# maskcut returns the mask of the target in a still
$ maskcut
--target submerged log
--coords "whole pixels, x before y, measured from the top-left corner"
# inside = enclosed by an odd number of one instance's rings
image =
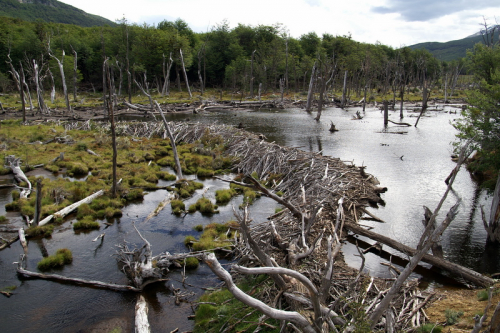
[[[470,282],[478,286],[488,286],[494,283],[494,280],[474,271],[459,265],[431,255],[427,254],[423,256],[422,261],[430,264],[438,268],[445,270]],[[358,225],[351,223],[347,223],[343,226],[352,232],[369,238],[389,246],[409,256],[414,256],[417,250],[396,241],[390,238],[365,229]]]

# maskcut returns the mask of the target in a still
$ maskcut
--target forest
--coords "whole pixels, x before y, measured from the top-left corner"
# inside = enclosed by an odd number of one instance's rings
[[[203,95],[205,88],[211,88],[242,92],[246,98],[255,96],[260,85],[263,93],[274,93],[279,90],[281,81],[287,93],[307,91],[312,76],[317,84],[316,90],[341,87],[346,73],[348,94],[358,93],[367,86],[372,98],[392,92],[403,99],[406,87],[430,87],[438,83],[442,85],[447,84],[451,92],[456,85],[459,75],[465,73],[463,61],[442,62],[435,58],[426,50],[412,50],[406,47],[397,49],[381,44],[368,44],[357,42],[349,36],[334,36],[326,33],[319,37],[314,31],[296,38],[289,36],[285,27],[279,24],[251,26],[240,24],[232,30],[226,21],[217,24],[205,33],[194,33],[184,20],[162,21],[156,26],[130,24],[124,18],[114,27],[107,26],[86,28],[67,24],[22,21],[18,19],[2,18],[0,32],[0,58],[7,60],[0,63],[0,89],[4,92],[14,88],[13,81],[9,72],[23,66],[28,81],[34,81],[33,60],[37,63],[41,83],[47,91],[53,84],[61,90],[61,77],[58,73],[57,61],[49,55],[49,51],[63,62],[69,91],[73,91],[76,82],[78,92],[102,91],[103,62],[106,58],[114,69],[115,83],[123,89],[116,89],[121,93],[130,95],[134,88],[133,78],[146,78],[151,89],[166,95],[172,89],[187,89],[187,83]],[[73,70],[76,59],[76,76]],[[183,75],[184,67],[187,75]]]

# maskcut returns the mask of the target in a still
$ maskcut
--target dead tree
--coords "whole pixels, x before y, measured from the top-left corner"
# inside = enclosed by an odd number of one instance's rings
[[[192,94],[190,88],[186,71],[184,60],[183,56],[182,49],[179,49],[183,72],[186,85],[190,98],[192,98]]]
[[[165,70],[165,56],[163,53],[163,70],[164,82],[162,90],[162,95],[165,96],[169,96],[170,73],[173,62],[172,55],[170,52],[169,60],[167,64],[167,68]]]
[[[500,243],[500,173],[499,173],[496,184],[492,201],[490,215],[488,220],[486,219],[484,209],[481,205],[482,218],[485,229],[487,231],[488,237],[487,242],[493,242]]]
[[[76,50],[72,47],[71,46],[74,58],[73,71],[73,98],[74,102],[77,102],[77,59],[78,59]]]
[[[314,86],[316,71],[316,62],[315,62],[312,68],[308,92],[308,95],[306,105],[306,110],[307,112],[311,112],[312,111],[312,107],[314,91]]]
[[[36,88],[37,94],[37,98],[39,107],[39,111],[43,114],[50,114],[50,112],[46,105],[44,101],[43,94],[42,85],[40,81],[40,78],[39,67],[36,61],[37,60],[33,60],[34,80]]]
[[[112,159],[112,187],[111,191],[112,193],[112,197],[116,197],[117,191],[117,158],[116,135],[114,117],[114,109],[113,105],[114,89],[111,79],[111,71],[110,67],[108,63],[109,58],[106,58],[104,62],[104,84],[106,84],[106,80],[109,88],[109,94],[110,95],[106,96],[105,103],[107,107],[108,111],[108,115],[110,120],[112,141],[113,156]]]
[[[49,56],[56,60],[58,64],[61,76],[63,91],[64,96],[68,114],[71,114],[72,110],[70,105],[69,100],[67,88],[65,76],[63,64],[65,53],[63,49],[62,54],[61,60],[60,60],[55,56],[53,54],[50,48],[50,41],[49,39],[48,52]]]
[[[175,139],[168,123],[166,120],[160,105],[155,101],[157,107],[159,111],[163,121],[165,129],[170,140],[172,149],[173,150],[174,158],[176,165],[176,169],[177,176],[179,180],[184,178],[183,177],[182,170],[178,154],[176,146]]]

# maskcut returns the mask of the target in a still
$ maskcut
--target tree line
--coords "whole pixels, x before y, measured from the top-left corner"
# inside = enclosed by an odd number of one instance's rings
[[[184,20],[169,21],[165,20],[156,25],[144,25],[131,24],[125,19],[118,21],[116,26],[87,27],[38,21],[26,22],[18,19],[2,18],[0,22],[0,58],[6,60],[0,63],[0,89],[4,91],[14,88],[13,70],[19,71],[21,65],[26,73],[27,85],[34,86],[35,75],[33,61],[37,63],[41,89],[62,89],[58,58],[64,67],[69,91],[74,91],[76,85],[79,91],[103,91],[103,64],[106,59],[108,64],[113,67],[113,76],[117,92],[130,95],[136,78],[161,94],[168,94],[171,89],[185,89],[191,86],[202,94],[206,88],[211,88],[245,92],[246,96],[253,97],[260,88],[263,93],[274,93],[281,88],[290,93],[306,91],[312,81],[318,93],[329,89],[342,88],[345,79],[347,96],[361,93],[365,88],[381,94],[393,93],[393,101],[399,96],[402,100],[408,87],[418,87],[424,90],[437,85],[446,86],[451,94],[457,83],[458,75],[464,71],[464,61],[441,62],[424,49],[414,50],[407,47],[396,49],[379,43],[371,44],[356,42],[350,35],[336,36],[326,33],[321,36],[312,31],[297,38],[291,37],[282,24],[253,26],[240,24],[232,29],[227,21],[216,24],[206,33],[195,33]]]

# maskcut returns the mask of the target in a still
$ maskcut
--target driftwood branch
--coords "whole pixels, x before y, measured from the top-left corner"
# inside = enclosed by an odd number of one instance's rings
[[[139,295],[139,296],[136,303],[135,310],[135,333],[147,333],[151,332],[151,331],[148,319],[148,306],[146,301],[143,295]]]
[[[87,286],[97,287],[107,289],[118,291],[126,291],[141,292],[141,289],[130,286],[124,285],[120,285],[109,283],[105,283],[100,281],[86,280],[77,278],[73,278],[65,277],[60,275],[52,274],[45,274],[29,271],[22,268],[22,264],[24,260],[24,255],[18,264],[17,273],[21,275],[36,278],[50,280],[60,282],[69,282],[82,285]]]
[[[203,260],[218,277],[224,281],[228,289],[233,295],[238,300],[251,307],[256,309],[272,319],[288,321],[300,327],[305,333],[318,333],[312,326],[306,318],[297,312],[293,311],[286,311],[275,309],[260,301],[246,294],[237,287],[234,283],[231,276],[220,264],[213,253],[208,253],[203,256]]]

